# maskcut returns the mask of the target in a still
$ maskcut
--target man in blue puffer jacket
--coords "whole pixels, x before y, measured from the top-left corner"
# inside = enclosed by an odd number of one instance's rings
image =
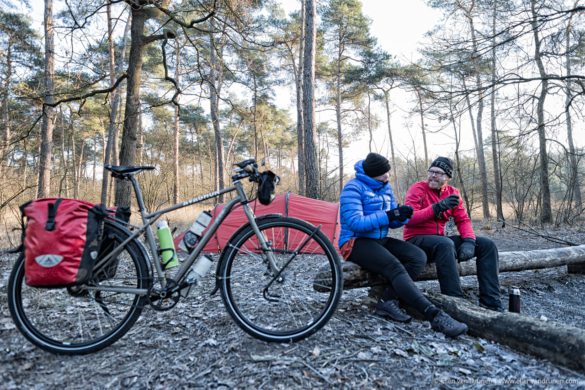
[[[400,322],[409,322],[412,318],[400,309],[398,299],[422,313],[431,324],[432,328],[454,338],[467,331],[467,326],[455,320],[428,301],[416,286],[413,281],[423,269],[426,263],[426,254],[417,247],[405,241],[387,237],[389,228],[398,228],[407,223],[413,212],[411,206],[397,206],[393,192],[389,183],[390,165],[386,158],[376,153],[369,153],[366,159],[355,163],[356,177],[347,183],[343,189],[340,198],[340,216],[341,228],[339,246],[343,257],[369,271],[384,276],[389,282],[381,298],[376,306],[376,313]]]

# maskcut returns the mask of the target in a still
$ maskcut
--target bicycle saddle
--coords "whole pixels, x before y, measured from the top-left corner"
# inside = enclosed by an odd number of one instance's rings
[[[105,169],[111,171],[113,176],[119,175],[121,176],[134,174],[140,172],[144,170],[153,170],[156,168],[153,166],[117,166],[108,165],[104,166]]]

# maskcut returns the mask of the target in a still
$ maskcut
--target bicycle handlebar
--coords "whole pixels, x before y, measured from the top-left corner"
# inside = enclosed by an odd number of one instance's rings
[[[233,181],[242,179],[248,177],[250,181],[260,183],[260,173],[258,170],[258,166],[255,159],[248,159],[234,164],[235,168],[234,169],[235,175],[231,176]]]

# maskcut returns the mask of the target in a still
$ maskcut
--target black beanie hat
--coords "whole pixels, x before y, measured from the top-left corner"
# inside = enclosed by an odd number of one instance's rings
[[[446,173],[449,178],[452,178],[453,168],[453,162],[450,158],[444,157],[437,157],[432,163],[430,167],[437,167],[441,169]]]
[[[387,172],[390,171],[391,167],[389,161],[383,156],[379,154],[375,153],[369,153],[364,161],[362,165],[364,171],[367,176],[372,177],[376,177],[382,175]]]

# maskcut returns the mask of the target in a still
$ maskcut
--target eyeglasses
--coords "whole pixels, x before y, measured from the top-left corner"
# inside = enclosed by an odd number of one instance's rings
[[[435,176],[438,177],[443,177],[447,174],[445,173],[440,171],[434,170],[428,170],[427,172],[429,177]]]

